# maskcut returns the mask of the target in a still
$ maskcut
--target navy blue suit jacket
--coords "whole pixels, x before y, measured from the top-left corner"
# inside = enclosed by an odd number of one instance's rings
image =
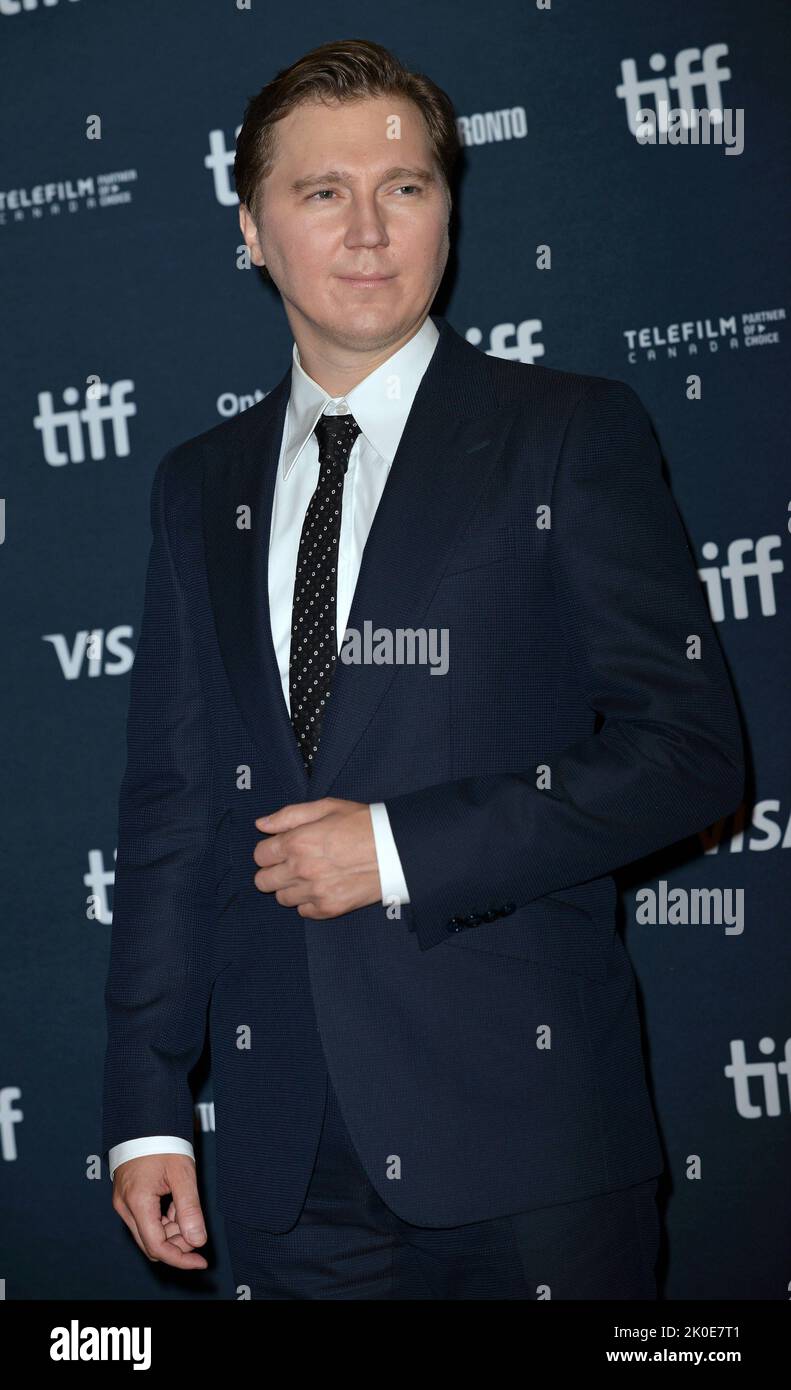
[[[282,1232],[298,1218],[317,1148],[328,1068],[351,1136],[374,1188],[400,1217],[423,1226],[455,1225],[604,1192],[660,1173],[663,1162],[644,1072],[632,969],[615,926],[614,869],[692,834],[738,806],[744,781],[742,741],[733,692],[646,413],[633,390],[620,381],[489,358],[435,316],[441,337],[417,392],[364,552],[348,627],[448,628],[449,672],[433,676],[428,665],[337,665],[313,776],[306,777],[281,688],[270,631],[267,566],[272,498],[291,369],[261,403],[170,451],[156,470],[151,499],[152,542],[128,718],[128,760],[121,790],[107,1014],[103,1147],[152,1133],[194,1138],[189,1073],[202,1052],[208,1017],[215,1105],[218,1207],[234,1220]],[[255,817],[282,805],[327,796],[386,803],[411,899],[394,919],[380,903],[328,920],[309,920],[254,887]],[[236,525],[246,505],[252,524]]]

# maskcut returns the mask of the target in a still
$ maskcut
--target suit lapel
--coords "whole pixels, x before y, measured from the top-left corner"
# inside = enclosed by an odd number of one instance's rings
[[[399,668],[391,665],[337,663],[312,775],[307,777],[285,702],[272,641],[268,589],[268,550],[274,488],[291,379],[291,369],[261,404],[246,412],[244,444],[220,465],[204,469],[204,529],[208,575],[219,643],[231,685],[252,735],[292,800],[305,801],[328,795]],[[374,630],[418,627],[458,535],[473,516],[479,496],[500,455],[513,412],[499,407],[484,360],[440,317],[434,316],[441,336],[418,388],[366,543],[347,626],[363,633],[368,621]],[[252,520],[249,532],[236,528],[237,506],[250,504]]]
[[[275,482],[291,379],[291,368],[263,401],[242,416],[242,441],[218,459],[209,460],[204,470],[203,521],[208,581],[218,641],[229,682],[250,733],[272,769],[276,782],[285,786],[290,800],[303,801],[310,799],[309,783],[284,698],[272,637],[268,584],[268,551]],[[250,507],[249,529],[237,528],[238,507]]]

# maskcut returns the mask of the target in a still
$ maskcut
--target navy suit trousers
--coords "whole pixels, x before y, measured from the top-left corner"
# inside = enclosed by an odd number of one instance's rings
[[[248,1288],[251,1299],[306,1299],[543,1300],[656,1300],[655,1274],[660,1228],[656,1199],[657,1178],[581,1200],[536,1209],[481,1222],[441,1228],[412,1225],[391,1212],[368,1180],[344,1123],[334,1088],[329,1078],[323,1125],[310,1185],[298,1222],[286,1233],[272,1233],[225,1218],[225,1229],[237,1296]]]

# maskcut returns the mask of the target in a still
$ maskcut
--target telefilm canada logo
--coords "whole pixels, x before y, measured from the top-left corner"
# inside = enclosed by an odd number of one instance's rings
[[[626,344],[626,358],[630,364],[687,359],[753,348],[765,348],[779,345],[781,341],[781,325],[786,321],[786,308],[778,307],[675,320],[662,324],[652,324],[622,329]]]
[[[72,215],[82,211],[97,211],[132,202],[132,186],[138,177],[136,168],[81,176],[72,176],[24,187],[0,190],[0,225],[5,226],[18,223],[28,223],[62,215]]]

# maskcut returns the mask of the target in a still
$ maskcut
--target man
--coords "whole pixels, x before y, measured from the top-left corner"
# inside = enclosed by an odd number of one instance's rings
[[[104,1140],[114,1178],[113,1204],[148,1258],[201,1269],[206,1233],[196,1185],[189,1072],[201,1052],[210,1015],[219,1192],[235,1279],[258,1298],[654,1298],[661,1152],[644,1076],[633,974],[616,929],[613,870],[727,815],[742,799],[742,745],[733,695],[647,417],[633,390],[621,382],[488,358],[429,311],[446,266],[455,127],[447,97],[374,43],[350,41],[324,46],[283,72],[250,103],[237,147],[236,177],[244,242],[279,290],[295,342],[290,370],[260,404],[171,451],[156,470],[151,505],[153,540],[130,702],[127,769],[121,790],[105,1077]]]

